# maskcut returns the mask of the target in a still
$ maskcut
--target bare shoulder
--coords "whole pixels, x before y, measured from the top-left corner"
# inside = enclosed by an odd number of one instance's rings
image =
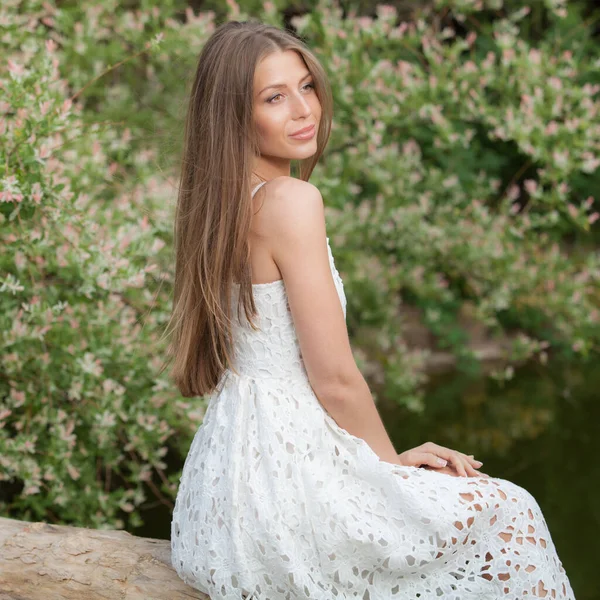
[[[329,402],[338,404],[340,398],[350,397],[349,388],[354,388],[361,376],[353,356],[346,327],[344,310],[333,275],[327,241],[323,199],[317,187],[310,183],[289,177],[278,177],[265,185],[264,222],[269,229],[267,244],[271,256],[285,283],[285,291],[301,351],[302,358],[312,387],[320,401],[325,405]]]
[[[315,193],[319,193],[318,189],[313,183],[289,176],[279,176],[269,181],[265,187],[266,188],[271,190],[274,195],[278,195],[282,194],[285,195],[288,193],[305,193],[310,192]]]
[[[271,180],[258,191],[257,195],[263,192],[258,199],[261,213],[259,226],[261,236],[268,238],[280,238],[284,236],[297,234],[303,235],[306,229],[310,229],[322,223],[324,228],[324,207],[322,195],[317,187],[312,183],[288,176],[280,176]]]

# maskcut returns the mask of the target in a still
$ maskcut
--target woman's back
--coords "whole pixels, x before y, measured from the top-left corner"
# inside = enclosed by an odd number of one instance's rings
[[[538,505],[527,491],[506,480],[495,478],[456,477],[420,468],[395,465],[381,460],[364,440],[339,427],[318,400],[308,379],[288,304],[284,280],[253,285],[261,331],[254,331],[242,322],[234,327],[236,374],[227,369],[218,390],[210,397],[204,421],[194,437],[182,474],[173,517],[171,541],[173,566],[186,583],[214,598],[268,600],[300,598],[422,599],[521,598],[541,584],[555,599],[570,600],[574,597]],[[346,296],[330,251],[331,273],[345,314]],[[238,300],[236,286],[231,302]]]

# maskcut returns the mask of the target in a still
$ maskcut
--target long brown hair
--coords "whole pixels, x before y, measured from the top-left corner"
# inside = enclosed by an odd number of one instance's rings
[[[252,319],[257,313],[252,290],[248,241],[252,215],[251,180],[254,157],[259,155],[258,143],[252,117],[254,72],[259,62],[271,52],[290,50],[298,52],[312,76],[322,111],[317,137],[317,152],[311,157],[298,161],[299,179],[308,180],[329,139],[333,107],[331,88],[326,73],[316,57],[292,32],[254,21],[242,22],[230,21],[217,28],[202,49],[190,94],[186,117],[180,177],[174,227],[175,278],[172,314],[166,330],[172,336],[162,371],[172,362],[170,376],[184,397],[203,396],[216,388],[226,368],[233,368],[231,355],[233,344],[231,310],[232,283],[239,283],[238,319],[241,305],[252,328],[258,330]]]

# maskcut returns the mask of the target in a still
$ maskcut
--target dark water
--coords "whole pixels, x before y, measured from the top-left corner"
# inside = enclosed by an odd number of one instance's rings
[[[548,367],[530,366],[517,370],[513,379],[502,387],[492,380],[453,373],[433,379],[427,391],[425,411],[420,415],[412,414],[388,401],[377,405],[397,451],[401,452],[429,441],[470,454],[484,463],[480,470],[492,476],[510,480],[526,489],[535,497],[543,512],[559,556],[572,584],[577,600],[600,600],[600,444],[599,433],[600,413],[600,368],[552,366]],[[145,525],[131,532],[136,535],[168,539],[170,534],[170,512],[164,506],[144,513]],[[182,468],[182,462],[171,466],[175,470]]]
[[[426,409],[421,416],[412,415],[387,403],[379,410],[398,452],[429,441],[470,454],[484,463],[480,470],[491,476],[510,480],[529,491],[536,499],[543,512],[559,556],[569,577],[577,600],[600,600],[600,369],[592,366],[574,368],[553,365],[545,367],[527,366],[517,371],[514,378],[503,387],[492,380],[451,374],[433,379],[426,395]]]

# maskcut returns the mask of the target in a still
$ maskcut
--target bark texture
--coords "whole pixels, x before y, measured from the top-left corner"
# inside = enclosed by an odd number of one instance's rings
[[[92,530],[84,528],[48,524],[41,522],[33,523],[4,518],[0,518],[0,600],[210,600],[208,596],[186,585],[177,575],[170,563],[170,541],[132,536],[129,532],[115,530]]]

